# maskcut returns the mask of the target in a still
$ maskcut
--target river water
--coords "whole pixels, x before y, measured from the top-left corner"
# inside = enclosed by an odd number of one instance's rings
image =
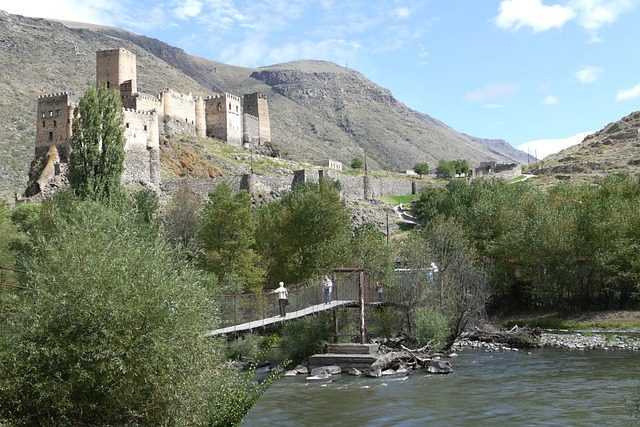
[[[375,378],[350,376],[346,374],[334,376],[332,382],[307,382],[303,376],[281,378],[264,394],[246,416],[242,426],[499,426],[623,426],[634,425],[629,406],[633,398],[640,395],[640,353],[635,352],[598,350],[572,351],[546,348],[530,351],[489,353],[477,350],[466,350],[459,353],[459,357],[450,360],[455,372],[448,375],[427,374],[423,371],[415,371],[409,376]]]

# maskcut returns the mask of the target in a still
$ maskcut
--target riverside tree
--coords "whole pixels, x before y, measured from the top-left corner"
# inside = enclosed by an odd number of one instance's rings
[[[31,248],[22,253],[23,289],[14,289],[10,303],[4,304],[0,344],[0,420],[11,425],[158,425],[237,425],[265,387],[251,384],[231,367],[222,367],[221,353],[215,341],[203,338],[204,333],[216,325],[214,302],[202,275],[172,253],[172,249],[134,208],[115,210],[95,201],[81,201],[70,192],[63,191],[43,204],[39,226],[32,235]],[[221,392],[227,396],[223,402],[218,398]]]
[[[202,212],[198,237],[202,251],[202,263],[205,269],[214,273],[217,277],[220,284],[227,287],[233,292],[259,292],[265,280],[266,270],[263,266],[262,259],[255,249],[256,216],[253,209],[250,195],[244,190],[233,193],[229,185],[223,182],[216,187],[209,195]]]
[[[412,282],[406,284],[411,298],[409,306],[413,311],[410,315],[418,318],[428,316],[434,321],[422,322],[425,326],[442,325],[446,327],[446,331],[432,331],[433,335],[430,339],[436,339],[446,348],[450,347],[466,328],[485,319],[485,310],[491,294],[484,263],[479,257],[473,246],[465,236],[463,228],[453,220],[433,222],[429,228],[413,232],[401,248],[401,256],[412,275]],[[422,336],[425,340],[430,337],[420,331],[416,331],[416,336]],[[433,262],[437,267],[437,271],[432,270]]]
[[[124,115],[119,92],[108,89],[104,83],[95,87],[89,87],[74,110],[73,119],[73,130],[70,143],[71,147],[71,152],[69,160],[69,182],[71,187],[79,197],[85,199],[108,200],[121,194],[121,177],[124,170],[125,146],[124,129]]]
[[[334,180],[322,179],[316,183],[308,183],[296,186],[293,190],[284,194],[281,199],[273,202],[261,209],[256,241],[260,254],[269,260],[268,277],[273,284],[282,281],[288,284],[299,283],[315,275],[325,273],[343,261],[351,234],[351,222],[349,210],[340,201],[340,183]]]

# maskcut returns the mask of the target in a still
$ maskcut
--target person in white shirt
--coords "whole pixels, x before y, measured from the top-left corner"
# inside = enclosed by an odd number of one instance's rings
[[[273,293],[277,294],[280,314],[280,317],[286,317],[286,306],[288,303],[288,291],[284,286],[284,282],[279,282],[279,287],[272,292]]]
[[[328,275],[324,275],[323,282],[322,282],[324,293],[324,300],[325,304],[326,304],[330,303],[331,299],[332,286],[332,282],[328,277]]]

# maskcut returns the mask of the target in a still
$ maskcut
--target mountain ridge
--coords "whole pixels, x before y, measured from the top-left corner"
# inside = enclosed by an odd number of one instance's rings
[[[437,161],[464,158],[473,165],[483,161],[518,162],[522,155],[510,145],[497,150],[458,132],[437,119],[411,109],[395,98],[389,90],[375,84],[356,71],[327,61],[301,60],[255,68],[238,67],[190,55],[183,50],[158,40],[117,28],[22,17],[0,11],[0,57],[6,77],[0,83],[0,128],[5,136],[0,139],[0,159],[9,166],[2,174],[0,191],[6,199],[25,188],[28,166],[32,159],[35,134],[37,97],[42,93],[67,92],[72,99],[78,99],[87,87],[95,82],[95,51],[121,47],[137,55],[138,83],[141,92],[155,94],[168,87],[179,92],[203,96],[218,92],[242,93],[263,92],[268,95],[273,144],[279,152],[297,161],[312,163],[329,158],[348,164],[353,158],[366,156],[370,167],[398,171],[412,168],[416,162],[428,162],[435,168]]]

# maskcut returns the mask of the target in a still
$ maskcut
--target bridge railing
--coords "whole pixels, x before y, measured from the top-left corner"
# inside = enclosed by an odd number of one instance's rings
[[[219,306],[220,329],[279,316],[278,302],[276,294],[265,292],[256,294],[222,295],[217,298]],[[301,284],[287,285],[289,304],[286,309],[287,313],[303,310],[308,310],[307,314],[324,310],[320,305],[324,304],[322,279],[319,275]],[[420,284],[429,283],[428,272],[406,270],[405,272],[397,271],[394,286],[384,286],[382,296],[382,302],[399,304],[412,298],[412,294],[418,291]],[[348,269],[335,269],[339,272],[333,276],[332,300],[336,300],[344,302],[359,302],[359,289],[360,271]],[[363,292],[363,299],[365,303],[374,303],[379,301],[374,282],[364,281],[362,288]]]

